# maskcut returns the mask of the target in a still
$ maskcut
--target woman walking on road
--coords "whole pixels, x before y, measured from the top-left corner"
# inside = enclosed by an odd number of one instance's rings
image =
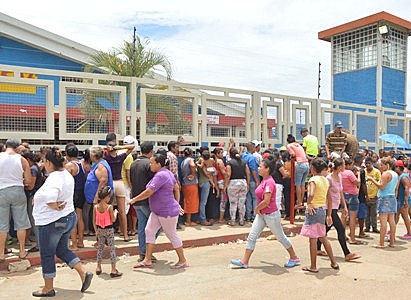
[[[322,174],[323,171],[327,169],[327,165],[323,159],[319,158],[312,159],[311,168],[311,172],[313,175],[309,181],[308,195],[307,204],[306,219],[300,234],[309,238],[310,254],[311,263],[310,266],[303,267],[303,270],[309,272],[318,273],[316,261],[317,261],[317,240],[320,240],[324,245],[327,254],[330,259],[332,268],[338,270],[339,266],[334,257],[331,245],[326,236],[326,224],[330,227],[332,223],[331,212],[332,205],[331,202],[331,198],[328,198],[328,206],[327,203],[327,196],[329,185],[328,181]],[[326,205],[329,209],[325,209]]]
[[[246,249],[242,259],[235,259],[231,260],[231,263],[242,268],[248,268],[249,260],[255,248],[256,242],[264,228],[268,226],[277,239],[289,253],[290,259],[283,265],[286,267],[293,267],[299,264],[300,260],[296,255],[291,243],[284,233],[281,224],[281,215],[276,203],[276,185],[272,176],[275,166],[274,158],[265,158],[260,164],[258,171],[259,174],[263,179],[258,187],[256,188],[257,204],[255,211],[256,216],[253,222],[251,230],[248,236]]]
[[[189,266],[184,255],[182,241],[178,235],[176,229],[179,215],[184,213],[179,204],[180,194],[180,190],[173,173],[165,168],[167,157],[161,154],[155,154],[150,160],[150,166],[151,170],[155,175],[146,186],[146,190],[130,200],[129,203],[131,205],[138,201],[148,199],[151,212],[145,229],[146,237],[146,254],[144,260],[133,266],[136,268],[153,268],[152,259],[152,254],[154,249],[156,234],[161,227],[171,242],[178,256],[178,262],[170,267],[173,269],[178,269],[185,268]]]
[[[332,222],[332,226],[326,226],[326,232],[327,234],[333,225],[337,231],[338,236],[338,240],[343,251],[344,252],[345,260],[349,261],[357,259],[361,257],[360,255],[350,252],[347,246],[345,235],[345,229],[340,218],[338,214],[338,210],[341,204],[342,205],[346,215],[347,213],[347,207],[342,190],[342,185],[341,172],[345,169],[344,160],[341,158],[336,158],[332,164],[333,172],[326,177],[329,183],[329,192],[327,196],[331,198],[332,208],[331,214]],[[317,242],[317,255],[322,256],[327,256],[327,252],[321,251],[321,242],[319,239]],[[330,201],[327,201],[327,207],[328,205]]]
[[[45,283],[43,288],[31,294],[35,297],[51,297],[55,296],[55,292],[53,284],[56,271],[55,256],[61,259],[70,267],[77,271],[81,279],[82,283],[81,292],[85,292],[90,286],[93,275],[91,272],[87,272],[77,256],[68,248],[68,242],[71,231],[76,225],[77,221],[73,203],[74,185],[74,179],[70,173],[64,168],[64,158],[61,152],[56,146],[47,151],[44,160],[44,166],[49,175],[42,187],[38,190],[34,196],[34,205],[33,216],[38,229],[41,261],[43,277]]]

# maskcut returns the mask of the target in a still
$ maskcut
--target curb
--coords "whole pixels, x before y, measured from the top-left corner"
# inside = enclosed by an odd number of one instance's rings
[[[247,240],[248,232],[245,233],[242,233],[225,235],[205,238],[189,239],[183,241],[183,248],[198,247],[208,246],[218,244],[232,242],[239,240]],[[82,260],[95,260],[97,255],[97,250],[93,247],[76,251],[75,254]],[[116,247],[116,253],[118,257],[126,253],[131,256],[138,255],[139,253],[139,247],[135,245],[126,246]],[[173,250],[174,248],[170,242],[163,242],[155,245],[154,253]],[[295,234],[299,234],[301,229],[301,224],[290,228],[283,228],[286,235]],[[18,262],[20,258],[12,258],[8,259],[7,258],[5,263],[0,264],[0,271],[7,271],[9,263]],[[25,258],[30,261],[31,266],[41,266],[41,260],[39,254],[36,256]],[[265,238],[272,234],[270,230],[266,229],[259,236]],[[105,257],[109,257],[107,251],[105,251]],[[55,260],[59,262],[59,259]]]

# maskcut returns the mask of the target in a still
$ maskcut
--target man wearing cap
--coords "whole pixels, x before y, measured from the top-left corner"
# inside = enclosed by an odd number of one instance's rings
[[[334,125],[334,130],[329,132],[326,137],[326,141],[325,146],[327,158],[330,159],[331,155],[332,152],[336,152],[340,154],[341,155],[345,150],[347,143],[347,134],[343,132],[342,131],[343,125],[341,121],[337,121]]]
[[[251,142],[254,144],[255,148],[255,152],[253,154],[254,157],[256,158],[258,166],[261,163],[262,159],[262,155],[260,153],[261,149],[260,147],[262,143],[262,141],[254,140]]]
[[[318,138],[310,134],[307,128],[302,128],[300,132],[302,137],[303,137],[303,147],[308,159],[311,160],[316,157],[318,156],[320,150],[319,145]]]
[[[5,144],[6,150],[0,153],[0,168],[3,172],[0,172],[0,263],[5,262],[4,252],[7,235],[10,225],[10,214],[12,215],[15,229],[17,233],[20,251],[19,256],[22,259],[26,257],[28,253],[25,249],[25,245],[26,229],[32,228],[31,227],[27,211],[27,202],[24,190],[24,186],[30,185],[32,178],[28,161],[15,151],[21,143],[17,140],[13,139],[8,139]]]

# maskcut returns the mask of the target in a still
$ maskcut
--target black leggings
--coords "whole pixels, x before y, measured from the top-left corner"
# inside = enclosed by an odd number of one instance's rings
[[[350,252],[347,246],[346,240],[345,231],[344,227],[338,214],[338,210],[336,209],[332,209],[332,211],[331,215],[333,224],[331,225],[335,227],[336,231],[337,229],[338,238],[340,245],[343,251],[345,256],[346,256],[351,253]],[[321,244],[322,244],[318,238],[317,243],[317,250],[321,250]],[[331,228],[331,226],[326,226],[326,230],[327,234],[328,232]]]

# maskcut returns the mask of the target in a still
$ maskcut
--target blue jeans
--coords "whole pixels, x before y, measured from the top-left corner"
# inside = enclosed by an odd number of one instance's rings
[[[246,196],[246,219],[254,219],[255,216],[254,211],[255,208],[257,204],[257,198],[255,194],[256,186],[256,182],[252,181],[250,181],[250,187],[248,192]]]
[[[344,197],[349,211],[353,211],[358,212],[359,208],[359,202],[358,195],[351,194],[345,193],[344,192]]]
[[[264,214],[262,218],[261,216],[257,214],[253,222],[251,230],[248,236],[247,241],[246,249],[253,250],[255,249],[256,242],[264,228],[268,226],[273,234],[275,235],[277,240],[282,244],[285,249],[289,249],[292,245],[291,243],[284,233],[281,223],[281,215],[279,209],[278,211],[268,214]]]
[[[137,227],[138,233],[138,237],[139,251],[140,255],[145,255],[146,251],[146,237],[145,230],[147,222],[151,212],[148,206],[147,205],[144,205],[140,206],[134,206],[137,215],[138,221],[138,229]]]
[[[208,180],[207,182],[201,183],[199,183],[199,186],[201,190],[200,195],[199,214],[199,221],[202,222],[206,222],[206,206],[210,190],[210,183]]]
[[[38,226],[38,235],[43,278],[48,279],[56,277],[56,273],[55,256],[56,256],[62,260],[72,269],[80,260],[68,247],[68,243],[71,231],[77,224],[77,218],[75,212],[73,212],[68,215],[59,219],[56,221],[46,225]]]

